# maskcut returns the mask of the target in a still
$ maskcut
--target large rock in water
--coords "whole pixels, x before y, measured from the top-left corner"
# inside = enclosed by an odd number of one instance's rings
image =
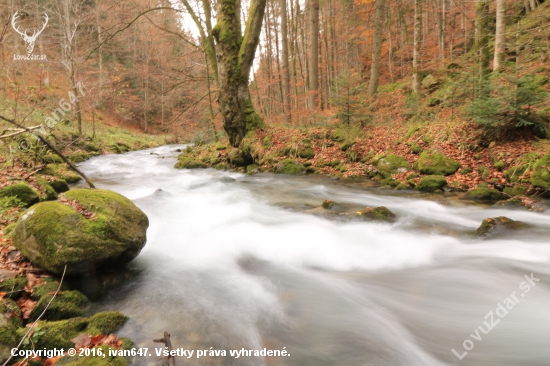
[[[134,259],[145,245],[148,222],[147,216],[127,198],[112,191],[95,189],[73,189],[61,195],[61,201],[39,203],[24,213],[19,220],[13,234],[13,243],[33,264],[57,274],[62,273],[67,263],[67,274],[72,275],[86,273],[100,267],[118,267]]]

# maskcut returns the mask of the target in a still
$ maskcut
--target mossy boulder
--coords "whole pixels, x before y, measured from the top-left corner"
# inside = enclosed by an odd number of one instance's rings
[[[381,158],[376,161],[375,165],[379,172],[386,174],[384,175],[399,173],[403,173],[409,170],[410,166],[408,162],[403,158],[395,154],[391,154]]]
[[[89,302],[85,295],[77,291],[62,291],[55,297],[47,309],[42,319],[47,320],[63,320],[72,318],[82,316],[89,304]],[[51,300],[54,294],[46,293],[40,299],[30,313],[29,318],[32,321],[36,320],[46,307]]]
[[[126,316],[119,312],[111,311],[113,312],[101,312],[96,314],[90,318],[89,322],[88,333],[93,335],[102,334],[107,335],[112,333],[116,331],[121,328],[128,319]]]
[[[74,189],[63,194],[68,201],[76,201],[81,208],[81,212],[69,205],[59,202],[43,202],[26,211],[19,220],[12,236],[13,244],[32,262],[39,267],[60,275],[67,264],[67,274],[72,275],[86,273],[95,269],[105,267],[120,267],[137,256],[145,244],[148,218],[135,204],[120,194],[108,190],[90,189]]]
[[[75,183],[83,179],[79,175],[74,172],[70,170],[63,164],[47,164],[45,168],[40,171],[41,175],[42,174],[53,176],[63,180],[67,183],[72,184],[70,183]]]
[[[306,148],[305,148],[298,150],[298,154],[297,152],[298,157],[305,159],[313,159],[315,156],[315,154],[312,148],[308,147]]]
[[[288,174],[299,174],[304,173],[306,169],[305,166],[296,161],[292,159],[286,159],[281,162],[278,163],[276,167],[276,171],[279,173]]]
[[[447,185],[447,181],[443,176],[439,175],[431,175],[422,177],[416,186],[418,190],[426,192],[435,192],[438,190],[440,190]]]
[[[253,162],[252,156],[248,153],[241,149],[233,148],[232,148],[228,154],[228,158],[231,164],[238,167],[245,167]]]
[[[46,277],[42,282],[34,286],[31,293],[31,298],[37,301],[41,299],[44,295],[48,294],[52,294],[56,292],[59,287],[59,282],[51,277]],[[68,289],[64,283],[61,287],[61,291],[64,291]]]
[[[486,187],[479,187],[477,188],[466,193],[466,194],[463,198],[468,200],[489,201],[497,201],[501,198],[502,194],[498,190]]]
[[[460,167],[460,163],[442,154],[434,152],[430,153],[425,151],[420,156],[418,160],[415,164],[416,169],[423,174],[434,175],[451,175],[455,173]]]
[[[66,181],[62,179],[58,179],[50,183],[51,187],[59,194],[59,193],[63,193],[69,190],[69,187]]]
[[[40,201],[40,197],[37,191],[33,188],[24,182],[21,182],[16,184],[4,187],[5,188],[0,189],[0,197],[5,197],[7,198],[12,197],[16,198],[22,202],[27,208],[39,202]]]
[[[550,189],[550,154],[547,154],[536,162],[533,167],[533,170],[530,177],[531,183],[533,186],[538,187],[544,189]]]
[[[17,346],[19,339],[14,326],[10,324],[6,324],[4,325],[0,325],[0,362],[4,363],[10,356],[10,352],[13,347]]]
[[[476,231],[476,235],[481,236],[495,235],[502,234],[510,230],[519,230],[524,229],[529,227],[529,225],[525,223],[519,221],[515,221],[503,216],[493,218],[488,218],[484,220],[480,226]]]
[[[376,221],[391,222],[395,222],[397,216],[393,212],[384,206],[374,208],[368,207],[356,213],[353,217],[359,219],[367,221]]]

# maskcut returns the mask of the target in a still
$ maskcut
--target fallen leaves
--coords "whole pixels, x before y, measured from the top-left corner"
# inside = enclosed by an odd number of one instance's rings
[[[76,200],[70,200],[66,198],[62,197],[58,200],[62,203],[70,207],[71,207],[77,211],[87,219],[91,219],[95,221],[97,220],[97,219],[94,212],[88,210],[83,206]]]

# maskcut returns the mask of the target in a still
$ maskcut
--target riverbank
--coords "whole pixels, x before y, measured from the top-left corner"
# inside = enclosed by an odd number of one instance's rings
[[[47,305],[60,286],[61,276],[52,274],[33,265],[12,244],[10,236],[21,213],[36,202],[57,200],[59,195],[69,189],[69,185],[82,179],[67,167],[60,157],[36,143],[32,136],[25,134],[0,146],[0,219],[0,304],[4,321],[0,322],[0,361],[4,362],[10,357],[10,350],[25,338],[19,350],[75,348],[84,349],[98,347],[107,355],[107,348],[126,349],[133,345],[129,338],[118,338],[112,334],[124,324],[128,317],[118,312],[101,312],[92,316],[89,299],[71,284],[79,283],[66,278],[52,303]],[[96,137],[77,137],[64,127],[52,132],[48,140],[73,163],[79,163],[93,156],[122,153],[158,146],[171,142],[167,136],[137,135],[120,128],[97,126]],[[13,365],[26,366],[30,362],[34,365],[51,365],[62,357],[47,354],[28,357],[18,356],[12,359]],[[127,365],[124,357],[106,357],[100,365]],[[104,283],[112,282],[116,274],[95,281],[99,292]],[[47,307],[47,310],[28,336],[24,337],[29,327]],[[81,357],[78,365],[86,365],[98,361],[93,357]],[[62,360],[67,364],[75,363],[78,359]]]

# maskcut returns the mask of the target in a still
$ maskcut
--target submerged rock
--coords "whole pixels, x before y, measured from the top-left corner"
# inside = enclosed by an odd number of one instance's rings
[[[488,218],[484,220],[481,225],[476,231],[476,235],[481,236],[486,236],[490,235],[501,234],[509,230],[519,230],[524,229],[529,227],[529,225],[525,223],[519,221],[515,221],[503,216],[493,218]]]
[[[518,196],[506,200],[500,201],[493,205],[492,208],[520,209],[529,211],[538,212],[544,212],[547,207],[546,202],[528,197],[524,196]]]
[[[460,167],[460,163],[442,154],[434,152],[433,153],[423,152],[420,156],[418,160],[415,164],[416,169],[420,172],[424,174],[437,175],[451,175],[455,173]]]
[[[67,263],[67,274],[72,275],[86,273],[100,267],[119,267],[135,258],[139,253],[145,244],[148,218],[135,204],[123,196],[111,191],[95,189],[73,189],[63,195],[65,201],[43,202],[36,205],[24,213],[19,220],[13,234],[13,244],[32,262],[39,267],[60,275]]]
[[[376,221],[395,222],[396,216],[393,212],[384,206],[373,208],[369,207],[356,213],[353,217],[367,221]]]
[[[15,184],[0,189],[0,198],[15,198],[19,200],[27,207],[29,207],[39,202],[40,201],[40,197],[37,191],[27,184],[23,182]]]

